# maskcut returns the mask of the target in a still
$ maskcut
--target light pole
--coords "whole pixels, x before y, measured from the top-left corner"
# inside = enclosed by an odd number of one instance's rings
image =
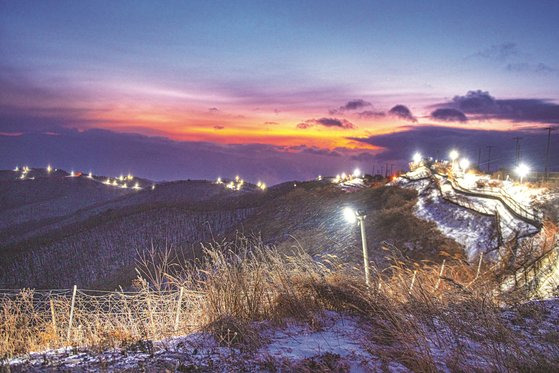
[[[347,221],[352,224],[356,222],[359,224],[361,233],[362,245],[363,256],[365,276],[365,282],[368,287],[370,284],[370,274],[368,254],[367,244],[366,233],[364,222],[366,215],[364,211],[360,210],[356,211],[347,206],[344,210],[344,216]]]
[[[522,163],[518,165],[515,170],[517,174],[520,178],[520,183],[522,184],[523,182],[524,176],[525,178],[530,171],[530,167],[523,163]]]

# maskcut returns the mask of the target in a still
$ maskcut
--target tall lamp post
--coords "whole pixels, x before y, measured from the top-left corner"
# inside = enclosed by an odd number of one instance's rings
[[[354,224],[356,221],[359,224],[361,233],[362,246],[364,266],[365,276],[365,282],[368,287],[370,284],[370,274],[368,254],[366,234],[364,222],[366,215],[364,211],[360,210],[356,211],[349,207],[344,208],[344,216],[346,220],[350,223]]]
[[[523,183],[523,179],[527,176],[530,171],[530,167],[523,163],[521,163],[516,167],[515,171],[520,178],[520,182],[521,184]]]

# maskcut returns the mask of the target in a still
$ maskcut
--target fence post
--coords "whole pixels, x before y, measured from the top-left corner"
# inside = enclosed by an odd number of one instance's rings
[[[444,272],[445,265],[446,259],[443,259],[443,260],[440,271],[438,279],[436,284],[435,289],[436,290],[438,289],[440,284],[441,278]]]
[[[73,320],[74,309],[75,303],[75,299],[77,290],[77,286],[75,285],[74,284],[73,291],[73,292],[71,304],[70,315],[68,328],[67,335],[67,341],[69,341],[70,340],[72,324]]]
[[[180,317],[181,306],[184,289],[185,288],[181,287],[180,290],[179,296],[176,313],[174,329],[175,333],[178,329]]]
[[[149,288],[146,291],[147,298],[146,296],[148,310],[149,314],[150,325],[150,329],[152,334],[155,335],[155,331],[153,317],[153,313],[151,304]]]
[[[57,329],[55,313],[53,299],[51,298],[49,299],[50,303],[51,317],[53,329],[54,334],[57,335]]]
[[[479,261],[476,273],[476,275],[474,279],[475,280],[477,279],[479,275],[482,262],[483,258],[484,252],[481,252]]]
[[[413,289],[414,284],[416,277],[417,270],[414,270],[413,275],[410,286],[409,291],[409,293],[410,295]]]

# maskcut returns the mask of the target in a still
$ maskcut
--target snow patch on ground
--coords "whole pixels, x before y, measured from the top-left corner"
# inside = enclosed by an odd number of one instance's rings
[[[256,351],[242,351],[237,348],[220,346],[210,334],[201,332],[193,333],[186,336],[169,338],[161,341],[148,342],[124,349],[110,349],[97,354],[90,350],[81,348],[66,348],[30,354],[28,356],[9,360],[8,364],[13,371],[69,370],[78,369],[85,372],[97,371],[102,367],[107,371],[119,371],[141,367],[146,367],[148,371],[154,371],[184,369],[223,372],[243,370],[248,371],[270,371],[266,367],[286,365],[290,366],[309,359],[319,360],[325,356],[335,360],[338,365],[351,372],[367,372],[381,369],[384,363],[378,356],[372,356],[366,349],[365,332],[358,318],[339,314],[335,312],[327,311],[319,318],[319,328],[311,328],[308,324],[296,323],[289,323],[283,328],[274,327],[268,322],[254,324],[265,344]],[[391,362],[392,371],[409,371],[402,364]]]
[[[442,198],[440,191],[434,186],[430,180],[422,180],[417,182],[408,184],[408,187],[415,188],[418,192],[418,200],[414,211],[417,217],[430,221],[435,222],[442,233],[451,238],[463,246],[469,261],[475,260],[476,256],[481,252],[486,252],[497,247],[497,241],[494,224],[494,218],[482,215],[448,202]]]
[[[473,261],[482,252],[486,253],[498,247],[498,227],[501,232],[503,241],[508,241],[516,237],[525,237],[538,232],[537,228],[515,217],[501,201],[491,198],[476,197],[455,192],[448,180],[442,176],[434,175],[437,180],[439,187],[435,185],[434,179],[428,178],[415,181],[418,175],[422,175],[429,170],[425,168],[419,168],[413,172],[406,174],[405,178],[399,178],[391,184],[418,190],[418,199],[414,213],[420,218],[436,223],[440,231],[463,246],[469,261]],[[505,184],[518,189],[511,189],[510,194],[515,196],[521,194],[530,201],[534,201],[535,196],[541,196],[542,189],[535,189],[528,193],[524,194],[525,186],[512,184],[508,182],[501,182],[497,188],[487,187],[483,188],[483,192],[497,195],[501,186]],[[481,192],[477,181],[482,181],[487,185],[490,180],[486,177],[468,174],[458,179],[462,187]],[[495,260],[498,253],[494,252],[489,257]],[[499,217],[499,227],[495,226],[497,213]],[[525,204],[528,200],[522,200]]]
[[[67,348],[30,354],[24,357],[10,360],[3,367],[0,362],[0,371],[5,366],[11,372],[73,371],[88,372],[143,371],[147,372],[178,371],[228,372],[235,371],[255,372],[316,370],[319,363],[329,363],[332,371],[365,372],[377,371],[410,372],[409,368],[398,361],[408,359],[398,343],[377,345],[372,342],[375,329],[367,320],[326,310],[318,319],[318,327],[292,321],[283,327],[276,327],[268,322],[253,323],[254,329],[258,331],[264,344],[259,349],[252,351],[220,346],[210,334],[199,332],[154,342],[146,341],[126,348],[110,349],[98,353],[84,348]],[[488,340],[486,333],[497,333],[490,326],[488,330],[472,330],[447,322],[444,318],[436,317],[421,326],[427,349],[418,347],[418,354],[431,358],[439,371],[483,371],[506,370],[504,366],[495,365],[495,349],[500,349],[503,358],[514,353],[505,349],[508,344],[504,341]],[[513,331],[518,345],[514,344],[524,356],[537,354],[552,359],[559,357],[558,343],[559,339],[559,298],[543,301],[535,301],[504,309],[496,316],[502,320],[507,329]]]

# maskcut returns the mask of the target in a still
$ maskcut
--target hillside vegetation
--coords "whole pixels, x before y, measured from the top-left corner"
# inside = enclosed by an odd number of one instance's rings
[[[201,253],[201,244],[215,238],[233,239],[238,233],[259,236],[267,243],[276,245],[280,251],[289,253],[294,244],[300,244],[311,254],[329,253],[354,263],[360,263],[360,244],[357,227],[346,223],[341,214],[343,206],[358,206],[368,211],[366,226],[373,258],[382,266],[384,253],[381,249],[385,242],[402,248],[403,254],[419,260],[441,260],[440,252],[460,257],[462,252],[460,246],[437,230],[436,225],[416,218],[411,211],[416,199],[416,192],[395,187],[377,186],[354,190],[350,193],[328,182],[288,183],[282,184],[262,191],[248,184],[240,191],[232,191],[210,182],[200,181],[184,181],[159,184],[154,190],[127,191],[122,195],[101,202],[89,186],[83,192],[81,183],[92,183],[89,179],[72,179],[70,196],[81,195],[80,207],[60,216],[12,225],[0,233],[3,243],[0,249],[0,287],[69,288],[75,284],[83,288],[113,289],[118,286],[129,287],[134,275],[134,264],[140,253],[153,247],[160,249],[170,247],[182,253],[183,257],[193,258]],[[65,185],[69,178],[50,179],[46,184],[59,182]],[[24,183],[33,183],[40,190],[43,180],[29,180]],[[94,183],[96,188],[114,189],[99,183]],[[7,221],[11,209],[6,209],[5,214]],[[51,203],[55,206],[59,203],[56,197]]]
[[[542,303],[518,303],[521,294],[496,293],[500,268],[484,268],[479,272],[458,259],[447,262],[444,278],[439,277],[440,265],[420,264],[401,257],[399,253],[387,253],[391,264],[386,270],[373,269],[370,288],[364,284],[362,269],[347,264],[332,255],[312,258],[301,249],[287,256],[257,240],[240,237],[234,242],[216,243],[206,246],[204,259],[193,262],[175,261],[172,255],[153,255],[140,266],[137,295],[112,296],[111,307],[122,307],[121,313],[108,308],[107,297],[79,295],[74,315],[74,327],[67,336],[69,297],[52,296],[56,318],[52,319],[48,306],[42,311],[33,305],[33,294],[25,292],[2,304],[0,315],[0,357],[66,345],[89,346],[77,355],[86,358],[88,369],[117,368],[120,357],[104,363],[93,357],[109,348],[119,348],[119,356],[146,356],[141,365],[149,371],[176,369],[177,364],[187,370],[220,371],[242,367],[248,370],[298,370],[347,371],[351,362],[339,356],[318,353],[312,360],[290,361],[265,354],[269,331],[295,323],[303,323],[316,331],[328,327],[325,316],[350,318],[359,325],[360,333],[354,336],[355,342],[367,355],[360,369],[386,369],[396,363],[403,370],[433,372],[441,370],[462,371],[552,371],[559,363],[559,336],[552,326],[559,321],[559,310]],[[214,340],[216,351],[232,351],[233,355],[214,361],[208,354],[197,355],[192,349],[205,349],[204,344],[158,348],[152,341],[173,335],[183,335],[196,331]],[[39,366],[56,368],[58,363],[45,355]],[[177,325],[177,303],[181,306],[180,321]],[[32,369],[24,364],[14,368]]]

